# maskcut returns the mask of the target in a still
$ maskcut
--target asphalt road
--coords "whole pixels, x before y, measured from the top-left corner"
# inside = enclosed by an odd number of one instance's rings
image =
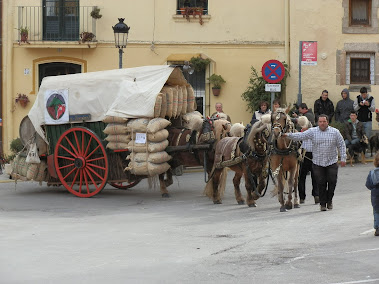
[[[32,182],[6,183],[0,182],[0,283],[308,283],[379,283],[379,238],[373,235],[373,220],[370,193],[364,186],[365,178],[372,165],[359,165],[340,169],[333,210],[324,212],[308,198],[301,208],[280,213],[278,200],[268,194],[257,202],[258,208],[249,208],[245,205],[237,205],[231,185],[233,173],[229,173],[228,188],[222,205],[214,205],[208,198],[203,196],[204,178],[202,173],[187,173],[177,178],[170,188],[171,198],[162,200],[158,189],[148,189],[146,180],[129,191],[114,190],[110,186],[93,198],[83,199],[72,196],[62,188],[42,186]],[[310,198],[310,182],[308,177],[307,192]]]

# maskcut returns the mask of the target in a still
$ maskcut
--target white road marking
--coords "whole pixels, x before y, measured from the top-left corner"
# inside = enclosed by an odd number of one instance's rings
[[[376,230],[374,228],[369,230],[368,230],[361,233],[359,234],[361,235],[370,234],[368,233],[372,233]]]

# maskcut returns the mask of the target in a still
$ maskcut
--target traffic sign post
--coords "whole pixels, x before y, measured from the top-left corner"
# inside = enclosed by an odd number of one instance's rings
[[[271,109],[273,109],[273,103],[275,96],[275,92],[281,92],[281,85],[279,84],[274,84],[279,82],[283,79],[285,74],[285,70],[284,66],[280,61],[276,60],[270,60],[266,62],[265,62],[263,66],[262,67],[262,76],[265,81],[272,84],[266,84],[265,86],[265,90],[271,92]]]

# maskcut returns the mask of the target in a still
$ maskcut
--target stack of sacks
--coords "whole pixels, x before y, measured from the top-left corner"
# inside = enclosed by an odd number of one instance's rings
[[[185,114],[182,116],[183,122],[183,126],[188,129],[193,130],[195,130],[199,132],[202,130],[203,124],[204,119],[201,113],[197,111],[193,111]]]
[[[129,132],[127,130],[127,119],[125,118],[116,117],[110,116],[108,116],[102,121],[109,124],[107,126],[103,132],[109,135],[104,139],[109,142],[108,143],[106,147],[113,150],[127,149],[128,145],[128,144],[131,140],[131,136]]]
[[[181,85],[169,86],[167,85],[162,88],[161,92],[157,96],[154,108],[154,117],[159,117],[163,118],[165,117],[172,118],[176,118],[189,112],[193,112],[196,108],[195,103],[195,97],[193,89],[191,85]]]
[[[45,180],[47,176],[47,165],[46,161],[41,160],[41,162],[39,163],[26,163],[26,157],[22,157],[19,153],[19,155],[17,155],[13,161],[12,170],[12,171],[11,175],[16,179],[28,180],[32,180],[40,182],[45,181]]]
[[[125,171],[130,171],[130,173],[137,175],[141,175],[154,176],[166,172],[170,167],[167,162],[172,158],[164,151],[169,143],[167,140],[169,133],[166,127],[171,124],[168,120],[161,118],[148,119],[146,118],[142,118],[138,119],[131,119],[127,125],[128,130],[131,134],[132,140],[128,143],[128,148],[131,153],[126,159],[131,161],[125,169]]]

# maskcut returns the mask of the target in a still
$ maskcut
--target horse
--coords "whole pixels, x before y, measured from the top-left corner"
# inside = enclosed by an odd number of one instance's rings
[[[169,193],[167,189],[173,182],[172,174],[173,175],[172,169],[178,168],[180,166],[185,166],[189,167],[194,166],[204,166],[204,169],[209,175],[212,169],[215,153],[215,149],[217,144],[221,139],[230,135],[231,124],[228,120],[207,118],[204,119],[201,131],[191,130],[183,128],[169,128],[169,147],[172,147],[172,152],[170,151],[172,158],[169,162],[170,168],[168,171],[159,175],[160,190],[162,197],[166,198],[169,197]]]
[[[227,167],[235,172],[233,180],[236,201],[240,205],[245,204],[245,200],[242,196],[240,188],[240,182],[243,175],[247,194],[246,202],[249,207],[256,207],[255,201],[260,198],[265,186],[267,163],[267,153],[268,139],[270,135],[270,128],[266,123],[259,121],[252,126],[251,130],[247,126],[246,132],[243,138],[235,137],[227,137],[222,139],[216,146],[215,159],[211,176],[204,190],[205,195],[212,199],[214,204],[221,204],[224,193],[227,173]]]
[[[271,114],[272,134],[272,141],[269,156],[269,162],[274,184],[276,179],[274,194],[278,193],[278,199],[281,205],[280,212],[285,212],[293,207],[292,200],[292,192],[295,192],[294,205],[295,208],[300,208],[299,204],[297,188],[299,171],[299,163],[298,159],[299,153],[299,143],[291,140],[287,137],[282,136],[283,133],[295,132],[295,128],[290,118],[287,114],[289,109],[286,110],[281,108]],[[288,200],[284,202],[284,185],[286,179],[288,183]]]

